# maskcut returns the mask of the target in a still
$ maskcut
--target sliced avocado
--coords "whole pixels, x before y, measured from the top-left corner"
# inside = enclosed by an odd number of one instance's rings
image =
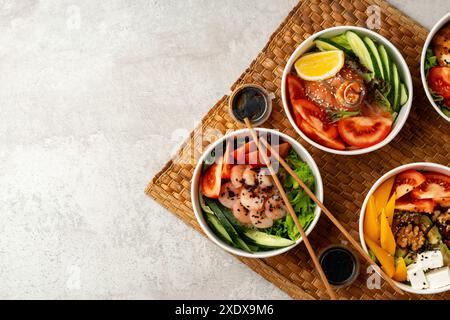
[[[375,76],[378,78],[385,79],[382,60],[377,48],[373,40],[367,36],[363,39],[369,50],[373,61],[374,60],[375,60],[374,64],[374,68]]]
[[[288,239],[272,235],[266,234],[266,233],[255,230],[250,230],[250,229],[245,232],[246,237],[250,239],[256,244],[262,247],[269,248],[280,248],[289,246],[295,244],[295,241]]]
[[[427,238],[430,244],[435,245],[439,244],[441,242],[442,238],[437,226],[435,225],[429,230],[427,234]]]

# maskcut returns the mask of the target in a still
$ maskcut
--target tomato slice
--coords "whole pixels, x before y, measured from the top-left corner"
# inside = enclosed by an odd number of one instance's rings
[[[287,77],[287,87],[291,104],[292,104],[294,100],[298,99],[302,99],[306,98],[304,86],[302,80],[296,76],[291,74],[290,73]]]
[[[254,141],[252,140],[251,140],[240,147],[233,151],[233,156],[236,161],[237,164],[245,164],[245,155],[249,153],[257,150],[257,147]]]
[[[245,158],[246,160],[245,164],[249,164],[255,167],[266,166],[266,164],[260,153],[261,152],[255,151],[248,153]],[[291,146],[288,142],[284,142],[278,145],[272,146],[270,147],[274,148],[278,148],[276,150],[279,154],[281,158],[285,158],[288,154],[291,147]],[[271,152],[267,150],[267,156],[269,157],[271,156]]]
[[[430,199],[415,199],[406,198],[402,199],[398,199],[395,204],[395,209],[402,211],[415,212],[421,212],[432,213],[434,209],[435,205],[435,204],[434,200]]]
[[[304,120],[317,131],[320,131],[327,136],[332,139],[336,138],[338,136],[338,132],[335,126],[330,123],[327,119],[325,112],[319,107],[312,102],[308,100],[304,99],[296,99],[293,104],[294,112],[298,113],[301,117]]]
[[[389,133],[391,129],[392,120],[384,117],[372,117],[356,116],[341,119],[338,123],[338,131],[343,140],[348,144],[355,147],[362,148],[368,147],[376,144],[383,140]]]
[[[320,144],[333,149],[341,150],[345,150],[345,145],[343,141],[338,137],[334,138],[330,138],[330,136],[322,131],[318,130],[312,127],[309,123],[302,119],[300,119],[299,123],[297,123],[299,127],[302,131],[304,133],[310,138]]]
[[[415,170],[407,170],[397,175],[395,179],[395,183],[394,188],[395,186],[396,194],[397,198],[399,198],[406,194],[410,192],[415,188],[424,183],[426,179],[423,174]]]
[[[450,67],[437,66],[430,69],[428,75],[427,79],[429,87],[433,92],[446,98],[450,98]]]
[[[222,179],[229,179],[231,175],[231,170],[233,166],[233,161],[231,153],[231,143],[227,142],[226,144],[225,151],[223,158],[223,166],[221,176]]]
[[[200,181],[201,189],[203,193],[206,197],[213,198],[218,198],[220,194],[221,184],[221,177],[223,164],[220,160],[220,162],[212,164],[203,174]]]
[[[450,177],[446,175],[438,173],[433,173],[429,172],[423,174],[426,180],[416,188],[412,192],[412,196],[419,199],[432,199],[436,201],[440,199],[450,197]]]

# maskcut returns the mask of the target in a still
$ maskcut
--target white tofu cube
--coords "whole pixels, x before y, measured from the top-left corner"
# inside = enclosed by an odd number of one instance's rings
[[[421,263],[413,263],[408,266],[407,269],[408,280],[410,281],[411,285],[414,289],[425,289],[429,287],[428,281],[420,264]]]
[[[431,251],[426,251],[417,255],[417,257],[416,262],[417,262],[422,266],[422,270],[427,271],[425,270],[439,268],[443,266],[443,264],[444,266],[442,253],[438,250],[435,250]]]
[[[436,289],[450,285],[450,271],[449,267],[444,267],[442,268],[437,269],[427,272],[425,275],[429,284],[430,289]]]

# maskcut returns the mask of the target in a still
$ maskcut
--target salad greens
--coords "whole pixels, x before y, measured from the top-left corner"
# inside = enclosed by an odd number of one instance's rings
[[[425,76],[428,77],[429,70],[434,67],[438,65],[437,58],[434,53],[432,49],[433,48],[428,48],[426,52],[425,62],[424,66]],[[428,89],[432,97],[434,102],[438,105],[446,116],[450,117],[450,108],[449,108],[443,103],[444,97],[434,92],[428,86]]]
[[[283,182],[283,186],[292,205],[304,230],[306,230],[314,218],[315,204],[304,191],[291,175],[286,175],[286,176]],[[291,149],[285,160],[288,164],[301,179],[310,189],[314,189],[314,177],[311,170],[307,164],[299,158],[298,154],[293,150]],[[295,240],[300,239],[300,234],[291,216],[289,214],[283,219],[276,220],[273,226],[265,230],[267,233]]]

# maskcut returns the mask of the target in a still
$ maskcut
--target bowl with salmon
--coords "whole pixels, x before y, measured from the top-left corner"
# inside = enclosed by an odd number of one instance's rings
[[[266,258],[286,252],[299,244],[302,240],[292,218],[289,214],[264,161],[252,138],[248,129],[242,129],[225,135],[210,145],[199,160],[195,169],[191,185],[191,199],[194,212],[198,222],[205,233],[212,241],[225,250],[236,255],[252,258]],[[323,196],[323,186],[319,170],[310,154],[294,139],[275,130],[258,128],[256,132],[268,142],[301,178],[322,202]],[[267,152],[270,161],[306,234],[312,231],[319,219],[320,209],[307,195],[294,179],[279,164],[277,160]]]
[[[436,111],[446,120],[450,122],[450,11],[437,22],[428,35],[423,48],[421,58],[421,77],[423,86],[428,99]]]
[[[313,146],[330,153],[345,155],[354,155],[367,153],[378,149],[389,143],[399,132],[405,123],[411,108],[413,88],[411,75],[407,65],[401,54],[392,43],[377,33],[364,28],[347,26],[340,26],[323,30],[311,36],[299,45],[286,64],[282,79],[282,100],[284,109],[291,124],[301,137]]]
[[[396,284],[402,290],[418,294],[431,294],[450,291],[450,168],[439,164],[423,162],[403,165],[388,172],[379,179],[369,191],[362,206],[359,224],[360,240],[363,248],[372,258]]]

